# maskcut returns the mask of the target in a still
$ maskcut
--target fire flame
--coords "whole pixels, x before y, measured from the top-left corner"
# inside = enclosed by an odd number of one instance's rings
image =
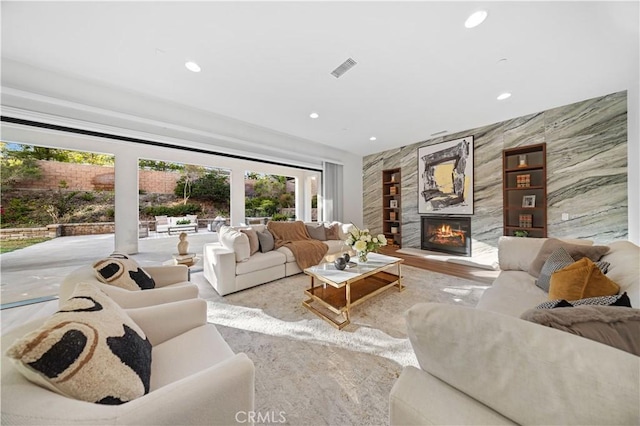
[[[463,245],[465,241],[465,232],[461,230],[452,230],[451,226],[443,223],[440,227],[436,228],[436,237],[437,239],[460,238]]]

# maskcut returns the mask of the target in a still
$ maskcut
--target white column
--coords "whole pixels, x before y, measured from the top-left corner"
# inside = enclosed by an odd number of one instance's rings
[[[295,178],[295,208],[296,220],[308,221],[306,213],[305,199],[304,192],[304,178],[299,176]]]
[[[139,203],[138,190],[138,161],[137,156],[123,153],[115,154],[115,251],[133,254],[138,252],[138,232],[139,214],[138,207]]]
[[[312,177],[305,174],[304,181],[304,196],[305,218],[304,220],[308,222],[312,220]]]
[[[230,209],[231,225],[238,226],[241,222],[245,222],[245,193],[244,170],[232,169],[230,177]]]

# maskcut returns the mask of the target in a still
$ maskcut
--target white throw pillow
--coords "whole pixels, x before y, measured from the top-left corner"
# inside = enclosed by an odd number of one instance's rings
[[[222,226],[219,231],[219,241],[224,247],[234,251],[236,259],[236,262],[241,262],[246,261],[250,258],[251,252],[250,242],[247,235],[229,226]]]

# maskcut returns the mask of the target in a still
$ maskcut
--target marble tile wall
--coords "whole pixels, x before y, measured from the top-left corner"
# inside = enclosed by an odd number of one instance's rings
[[[600,97],[425,141],[366,156],[363,161],[363,186],[364,224],[374,232],[382,232],[382,170],[401,166],[402,247],[420,248],[420,216],[417,211],[418,160],[417,153],[418,148],[470,135],[474,135],[474,213],[472,217],[472,248],[474,257],[481,251],[495,249],[498,239],[503,233],[502,204],[502,149],[547,142],[548,237],[590,238],[599,243],[628,238],[627,163],[627,95],[624,91]],[[571,220],[561,221],[561,213],[569,213]]]

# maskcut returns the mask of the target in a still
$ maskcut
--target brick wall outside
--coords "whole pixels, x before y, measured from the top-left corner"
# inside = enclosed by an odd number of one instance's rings
[[[44,227],[30,228],[8,228],[0,229],[0,240],[16,240],[38,238],[54,238],[62,236],[92,235],[103,234],[112,234],[116,231],[114,222],[104,222],[102,223],[84,223],[62,224],[52,224]]]
[[[104,190],[113,190],[115,185],[115,175],[113,166],[102,166],[39,160],[38,164],[42,172],[42,179],[27,181],[20,184],[21,189],[46,189],[53,190],[58,189],[61,181],[65,181],[68,189],[73,190],[91,191]],[[139,189],[148,193],[173,194],[176,183],[180,179],[180,174],[176,172],[168,172],[145,170],[139,170]]]

